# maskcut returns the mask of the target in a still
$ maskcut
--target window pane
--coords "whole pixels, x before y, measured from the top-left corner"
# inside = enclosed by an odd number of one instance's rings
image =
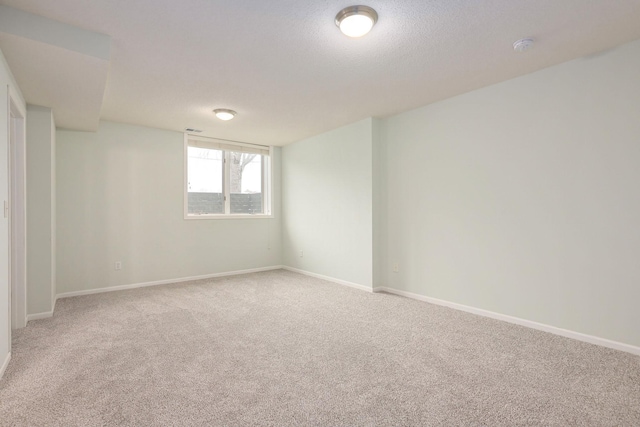
[[[223,182],[223,151],[217,150],[193,147],[188,147],[188,214],[205,214],[224,213]]]
[[[263,159],[261,155],[255,154],[236,152],[230,152],[230,208],[232,214],[259,214],[263,213],[263,195],[262,184],[263,170],[262,172]]]

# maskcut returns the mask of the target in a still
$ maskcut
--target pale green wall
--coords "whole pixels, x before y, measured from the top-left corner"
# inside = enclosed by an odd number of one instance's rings
[[[283,147],[282,177],[283,181],[283,262],[287,266],[365,286],[371,287],[373,281],[372,202],[372,119],[366,119],[330,132]],[[299,257],[301,250],[305,256]]]
[[[57,284],[59,293],[257,268],[281,265],[281,248],[280,179],[279,172],[280,148],[274,151],[274,219],[183,220],[183,179],[184,173],[183,134],[179,133],[130,125],[102,122],[97,133],[58,130],[57,136]],[[121,271],[114,270],[115,261],[124,263]]]
[[[55,125],[51,108],[28,105],[26,126],[27,188],[27,314],[35,314],[53,311],[53,301],[55,297]]]
[[[374,288],[384,286],[387,282],[388,267],[387,258],[387,200],[386,149],[386,145],[382,135],[382,131],[383,121],[379,119],[372,119],[372,160],[373,170],[372,193],[373,215],[372,229],[373,235],[373,284]]]
[[[386,145],[388,270],[394,261],[399,263],[400,273],[387,272],[387,286],[634,345],[640,346],[640,222],[640,40],[597,56],[576,60],[396,116],[383,122],[383,137]]]
[[[386,119],[369,119],[284,147],[283,152],[283,260],[285,265],[359,284],[385,286],[633,345],[640,346],[640,285],[640,226],[640,166],[640,40],[594,57],[576,60]],[[393,263],[398,263],[399,273],[392,272]]]

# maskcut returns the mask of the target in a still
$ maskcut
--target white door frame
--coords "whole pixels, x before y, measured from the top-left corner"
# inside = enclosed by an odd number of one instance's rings
[[[9,145],[8,159],[9,173],[8,212],[5,206],[5,213],[9,219],[9,285],[10,299],[9,308],[11,329],[18,329],[26,326],[27,320],[26,251],[26,129],[26,112],[21,106],[17,94],[9,87],[8,111]]]

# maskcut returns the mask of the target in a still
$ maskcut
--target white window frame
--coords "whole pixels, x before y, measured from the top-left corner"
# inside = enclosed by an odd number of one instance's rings
[[[185,220],[228,219],[246,219],[273,218],[272,208],[273,172],[273,147],[254,144],[242,143],[194,135],[186,133],[184,135],[184,158],[183,211]],[[230,180],[228,179],[230,175],[230,149],[223,150],[224,154],[223,191],[225,209],[225,213],[213,214],[189,214],[188,209],[188,149],[190,140],[199,141],[209,141],[213,143],[218,143],[231,148],[238,147],[238,151],[242,151],[242,147],[268,149],[268,156],[262,155],[263,164],[262,167],[262,177],[263,213],[259,214],[230,214]]]

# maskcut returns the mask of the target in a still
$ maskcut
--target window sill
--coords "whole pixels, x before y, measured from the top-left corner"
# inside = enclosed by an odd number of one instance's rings
[[[186,220],[213,220],[236,219],[265,219],[274,218],[273,214],[254,214],[256,215],[248,214],[204,214],[200,215],[187,215],[183,218]]]

